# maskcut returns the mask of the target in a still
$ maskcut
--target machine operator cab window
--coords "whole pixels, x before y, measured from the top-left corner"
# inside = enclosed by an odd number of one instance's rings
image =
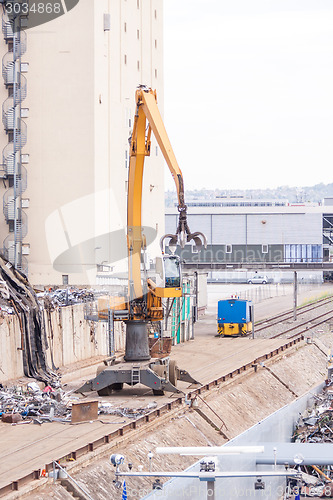
[[[164,255],[163,260],[164,260],[165,282],[165,288],[181,287],[181,277],[180,260],[178,256],[174,255]]]
[[[179,288],[181,285],[181,275],[180,258],[175,255],[163,255],[163,261],[160,257],[156,259],[156,275],[157,281],[158,286],[162,286],[166,288]]]

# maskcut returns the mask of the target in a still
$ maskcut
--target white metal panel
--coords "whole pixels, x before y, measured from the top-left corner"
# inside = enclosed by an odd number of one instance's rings
[[[242,245],[247,244],[251,245],[294,244],[322,244],[322,213],[283,213],[269,214],[261,213],[259,214],[194,214],[188,215],[188,222],[191,231],[201,231],[206,235],[208,243],[224,245],[228,244],[233,245]],[[166,233],[175,233],[178,219],[177,215],[171,214],[166,214]]]
[[[313,213],[299,214],[301,215],[293,214],[285,214],[283,220],[287,220],[283,227],[284,231],[283,230],[284,242],[286,244],[290,243],[305,244],[322,244],[323,237],[322,230],[322,215]]]
[[[177,227],[177,215],[166,215],[165,218],[165,234],[175,234]]]
[[[201,214],[197,214],[193,215],[192,214],[187,217],[189,227],[191,232],[193,233],[198,231],[203,233],[206,236],[207,240],[208,245],[212,242],[211,237],[211,232],[212,216],[208,214],[206,215]]]
[[[217,214],[219,215],[213,215],[212,231],[213,235],[212,242],[214,244],[229,244],[233,245],[246,243],[246,215],[241,214],[237,215],[233,214],[223,215]]]
[[[248,214],[248,244],[322,244],[322,229],[321,214],[310,213],[296,214],[288,214]]]
[[[284,214],[249,214],[248,219],[247,232],[248,244],[283,244],[283,222]],[[287,222],[285,220],[285,225]]]

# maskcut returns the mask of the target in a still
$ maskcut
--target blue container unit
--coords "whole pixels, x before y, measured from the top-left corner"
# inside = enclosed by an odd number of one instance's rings
[[[219,300],[218,303],[218,315],[217,319],[218,327],[218,336],[245,336],[252,331],[253,319],[253,306],[251,301],[232,298],[233,299]]]

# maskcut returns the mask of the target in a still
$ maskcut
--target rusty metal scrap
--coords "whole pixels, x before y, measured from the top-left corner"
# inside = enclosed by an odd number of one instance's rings
[[[123,417],[136,419],[147,414],[153,409],[157,407],[157,403],[153,402],[154,403],[150,403],[145,407],[137,408],[119,407],[115,407],[110,403],[101,403],[99,409],[99,414],[103,414],[114,415]]]
[[[7,260],[0,256],[0,279],[2,284],[1,289],[2,300],[4,300],[4,293],[7,298],[7,305],[13,308],[19,320],[21,332],[21,348],[23,356],[24,375],[47,383],[53,385],[57,384],[57,375],[52,371],[48,365],[46,357],[46,351],[48,347],[45,328],[43,311],[38,301],[36,294],[25,275],[14,268]]]
[[[301,414],[296,423],[292,439],[293,442],[306,443],[333,443],[333,381],[328,381],[322,393],[314,396],[314,405]],[[302,473],[302,484],[301,493],[306,496],[312,496],[316,495],[322,498],[331,498],[333,491],[333,467],[329,466],[319,467],[314,464],[311,466],[299,466]]]
[[[45,309],[53,310],[59,307],[82,303],[92,302],[95,301],[95,293],[99,294],[100,292],[95,291],[92,289],[82,289],[74,287],[69,287],[67,288],[61,288],[38,293],[38,298],[41,303],[43,303]]]
[[[35,418],[38,422],[51,421],[70,421],[72,398],[68,397],[61,389],[57,390],[41,390],[35,382],[28,384],[24,390],[21,386],[15,386],[8,388],[1,387],[0,392],[0,413],[2,420],[11,423],[15,422],[8,416],[13,415],[19,415],[24,420],[29,420],[32,422]]]
[[[333,388],[327,387],[325,391],[315,397],[315,403],[313,407],[302,414],[299,418],[294,432],[293,439],[296,442],[318,443],[333,442]]]
[[[135,419],[145,415],[157,407],[157,403],[153,402],[144,407],[136,408],[117,406],[111,403],[102,401],[98,402],[98,412],[97,409],[97,402],[86,401],[82,402],[78,396],[73,396],[71,391],[66,392],[61,388],[55,390],[51,387],[47,386],[42,390],[36,382],[29,382],[26,387],[16,386],[5,388],[0,383],[0,416],[3,422],[14,424],[24,422],[38,424],[40,425],[46,422],[76,423],[84,420],[93,420],[97,418],[97,415],[110,415]],[[89,414],[88,418],[81,418],[74,412],[75,408],[88,406],[93,409],[93,414]]]

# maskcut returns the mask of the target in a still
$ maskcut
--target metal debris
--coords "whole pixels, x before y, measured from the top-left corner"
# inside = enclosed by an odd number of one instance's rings
[[[54,389],[50,386],[41,389],[36,381],[28,383],[26,387],[20,386],[16,386],[5,388],[0,383],[0,416],[3,422],[7,422],[12,424],[31,423],[42,425],[45,422],[52,422],[71,423],[72,417],[72,407],[77,403],[82,401],[79,396],[74,396],[72,391],[65,392],[62,388]],[[120,406],[116,406],[108,402],[98,402],[98,415],[111,415],[126,418],[135,419],[147,414],[153,409],[157,407],[157,403],[153,402],[144,407],[136,408],[131,408]]]
[[[77,401],[77,398],[68,395],[61,389],[55,390],[48,386],[42,391],[36,382],[29,382],[26,388],[19,386],[15,386],[8,388],[0,387],[0,413],[2,420],[11,423],[15,423],[11,416],[18,415],[21,417],[18,421],[23,420],[35,421],[40,424],[46,421],[51,422],[53,421],[70,422],[71,414],[71,405],[74,400]]]
[[[154,403],[149,403],[146,407],[140,408],[117,407],[113,407],[112,403],[101,403],[99,407],[99,414],[103,414],[114,415],[128,418],[135,419],[147,414],[153,409],[157,407],[157,403],[153,402]]]
[[[296,423],[295,430],[293,434],[292,441],[297,443],[333,443],[333,381],[329,380],[322,393],[314,396],[314,405],[300,415]],[[306,496],[316,496],[326,498],[331,497],[333,490],[333,467],[328,465],[319,467],[314,464],[311,466],[298,466],[302,474],[302,483],[300,493]]]
[[[311,443],[322,443],[333,442],[333,387],[327,386],[323,392],[315,397],[315,403],[312,408],[308,409],[301,415],[300,415],[294,432],[293,439],[296,442]]]
[[[43,311],[38,301],[36,294],[25,275],[14,268],[10,262],[0,256],[0,284],[1,306],[4,312],[9,307],[14,311],[18,318],[21,332],[21,346],[23,357],[24,375],[47,383],[53,385],[57,384],[57,375],[49,368],[46,357],[46,352],[48,347],[46,335]]]
[[[81,289],[74,287],[69,288],[51,289],[45,292],[38,293],[38,297],[39,301],[43,303],[45,308],[53,310],[59,307],[82,303],[91,302],[95,300],[95,293],[99,293],[101,292],[96,292],[92,289]]]

